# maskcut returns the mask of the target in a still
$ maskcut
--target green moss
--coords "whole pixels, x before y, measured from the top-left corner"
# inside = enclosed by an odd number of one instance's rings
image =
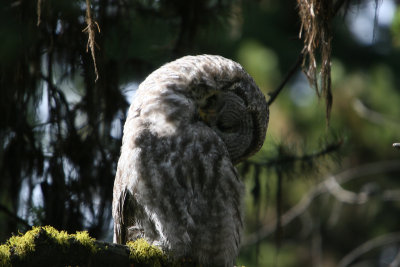
[[[88,232],[86,231],[80,231],[82,232],[78,232],[74,235],[73,235],[76,239],[78,241],[84,246],[90,249],[92,253],[96,253],[97,251],[97,249],[94,243],[95,239],[89,236]]]
[[[11,266],[10,258],[11,252],[15,255],[22,259],[26,257],[30,253],[35,251],[35,239],[41,234],[47,235],[48,239],[57,244],[65,248],[70,246],[70,240],[74,239],[80,243],[83,246],[89,249],[92,253],[96,253],[97,249],[94,243],[95,239],[90,237],[87,231],[78,232],[75,234],[69,234],[65,231],[59,231],[54,228],[50,226],[45,226],[41,227],[33,227],[32,230],[28,231],[24,234],[20,234],[9,238],[6,243],[0,246],[0,266]]]
[[[33,227],[33,229],[27,232],[23,235],[21,234],[18,236],[12,236],[7,242],[8,247],[13,249],[15,254],[20,257],[23,258],[29,253],[34,251],[35,249],[35,245],[34,241],[36,236],[37,236],[41,229],[40,227]]]
[[[0,245],[0,266],[4,266],[6,267],[11,266],[10,255],[11,255],[9,250],[10,250],[9,246],[5,245]]]
[[[74,239],[78,241],[80,243],[85,247],[89,248],[94,254],[97,250],[94,243],[95,239],[89,236],[88,232],[86,231],[79,231],[75,234],[69,234],[65,231],[59,231],[54,228],[50,226],[46,226],[42,227],[50,237],[54,239],[58,244],[66,246],[69,246],[69,240]]]
[[[155,246],[150,245],[146,240],[142,238],[137,240],[133,242],[128,242],[127,245],[130,249],[130,259],[131,259],[140,264],[143,264],[147,266],[164,266],[167,261],[167,256],[163,253],[161,249],[160,249]]]
[[[59,231],[54,228],[51,226],[42,226],[44,227],[39,227],[37,228],[42,228],[47,234],[50,237],[57,243],[60,245],[65,246],[69,246],[69,239],[72,238],[72,235],[70,235],[65,231]]]

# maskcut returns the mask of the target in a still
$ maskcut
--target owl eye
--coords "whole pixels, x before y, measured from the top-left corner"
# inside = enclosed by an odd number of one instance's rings
[[[237,123],[231,121],[227,121],[222,119],[219,119],[216,125],[219,130],[226,133],[231,133],[236,132],[239,126]]]
[[[215,94],[211,96],[206,99],[206,102],[204,106],[202,106],[202,109],[207,110],[212,108],[215,107],[217,101],[217,97],[216,94]]]

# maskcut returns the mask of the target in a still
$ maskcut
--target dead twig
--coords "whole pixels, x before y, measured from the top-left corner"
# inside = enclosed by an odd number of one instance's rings
[[[100,34],[100,28],[98,24],[95,20],[93,20],[91,12],[90,0],[86,0],[86,6],[87,4],[86,11],[86,19],[87,27],[81,31],[88,33],[88,40],[87,45],[86,52],[89,52],[89,48],[90,48],[91,54],[93,60],[96,77],[95,81],[97,81],[99,77],[96,61],[95,52],[95,46],[99,49],[100,49],[96,42],[95,41],[95,32],[97,29]]]
[[[37,3],[37,25],[38,27],[41,23],[41,12],[42,0],[38,0]]]
[[[278,87],[278,88],[268,94],[270,98],[269,99],[267,103],[268,103],[268,106],[272,104],[272,103],[276,98],[282,90],[286,84],[290,79],[297,71],[298,69],[301,65],[303,61],[303,55],[301,52],[296,62],[295,63],[286,75],[284,79]]]

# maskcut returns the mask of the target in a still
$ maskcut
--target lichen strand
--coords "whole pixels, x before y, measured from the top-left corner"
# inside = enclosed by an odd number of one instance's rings
[[[127,245],[130,250],[130,259],[136,263],[145,265],[146,266],[166,266],[168,261],[167,256],[163,253],[161,249],[160,249],[155,246],[150,245],[145,239],[141,238],[133,242],[128,242]]]
[[[0,245],[0,266],[3,266],[7,267],[11,266],[10,255],[10,249],[8,245]]]

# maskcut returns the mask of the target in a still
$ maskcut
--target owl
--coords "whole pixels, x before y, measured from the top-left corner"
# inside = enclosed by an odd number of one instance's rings
[[[128,112],[124,128],[120,159],[119,158],[113,192],[114,242],[124,244],[131,239],[144,238],[150,243],[160,247],[175,259],[188,258],[195,264],[203,266],[233,266],[238,253],[243,225],[242,201],[244,192],[244,186],[234,166],[259,150],[265,138],[269,115],[268,106],[263,95],[251,77],[238,63],[220,56],[208,55],[199,56],[186,56],[164,65],[149,75],[138,88]]]

